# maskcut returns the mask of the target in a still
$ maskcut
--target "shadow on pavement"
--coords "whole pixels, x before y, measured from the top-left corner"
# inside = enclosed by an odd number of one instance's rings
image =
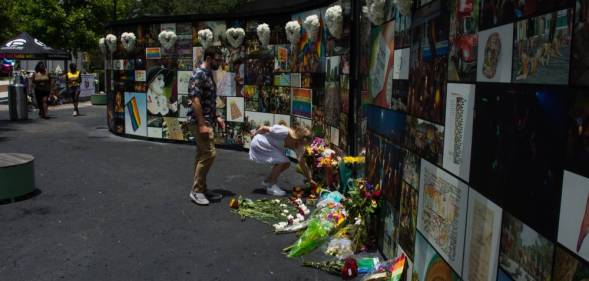
[[[25,195],[9,199],[0,200],[0,205],[4,205],[12,203],[19,202],[34,198],[43,193],[42,192],[41,190],[37,188],[32,192]]]

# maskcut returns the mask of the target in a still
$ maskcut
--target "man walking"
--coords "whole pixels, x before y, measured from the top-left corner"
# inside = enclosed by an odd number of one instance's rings
[[[196,135],[197,151],[195,161],[195,168],[192,189],[189,196],[192,201],[199,205],[209,205],[209,200],[220,200],[223,195],[207,190],[206,176],[214,161],[216,155],[216,151],[214,141],[214,132],[213,127],[217,122],[221,129],[225,128],[224,120],[216,113],[216,85],[213,79],[213,75],[212,71],[217,70],[222,60],[222,54],[218,48],[210,47],[205,50],[203,63],[193,71],[192,76],[189,82],[188,90],[191,101],[191,106],[192,112],[188,115],[196,118]]]

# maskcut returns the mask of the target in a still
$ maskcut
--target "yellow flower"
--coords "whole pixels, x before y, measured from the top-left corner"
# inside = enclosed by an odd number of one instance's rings
[[[377,203],[376,200],[372,199],[374,200],[371,200],[371,205],[374,209],[375,208],[377,207]]]
[[[347,156],[343,157],[344,164],[360,164],[365,162],[365,157],[361,156]]]

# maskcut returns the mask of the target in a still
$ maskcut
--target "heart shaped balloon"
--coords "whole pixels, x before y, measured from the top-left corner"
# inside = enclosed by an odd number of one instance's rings
[[[334,38],[339,39],[342,37],[343,31],[343,11],[341,5],[336,5],[327,9],[326,12],[325,19],[327,28],[330,33]]]
[[[213,36],[214,38],[213,32],[209,29],[203,29],[198,32],[198,37],[199,41],[203,47],[204,48],[206,49],[207,48],[213,44]]]
[[[175,45],[177,38],[176,32],[164,30],[158,35],[158,39],[164,49],[170,49]]]
[[[286,35],[287,39],[291,44],[292,46],[296,46],[298,43],[300,39],[301,33],[300,35],[301,27],[298,21],[294,20],[286,23],[285,28]]]
[[[268,24],[264,23],[258,25],[256,29],[258,38],[260,42],[262,47],[266,47],[269,45],[270,35],[270,28]]]
[[[99,43],[99,47],[102,53],[105,54],[106,54],[107,50],[106,42],[104,37],[102,38],[100,38],[98,42]]]
[[[112,34],[108,34],[105,39],[106,45],[108,47],[108,51],[112,53],[116,50],[116,46],[117,38],[116,36]]]
[[[134,48],[135,46],[136,38],[135,34],[131,32],[130,33],[124,32],[126,33],[122,33],[121,38],[121,42],[124,48],[127,52],[131,52]]]
[[[316,15],[311,15],[307,17],[306,18],[303,23],[303,26],[310,40],[313,41],[317,38],[318,32],[320,28],[320,20],[318,16]]]
[[[242,44],[245,37],[245,32],[243,28],[230,28],[226,30],[226,37],[228,42],[233,48],[237,48]]]

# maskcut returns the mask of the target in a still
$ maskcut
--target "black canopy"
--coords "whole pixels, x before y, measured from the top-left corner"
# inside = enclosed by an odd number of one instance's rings
[[[27,32],[23,32],[15,38],[3,44],[0,48],[0,58],[6,58],[22,60],[70,60],[70,54],[61,50],[56,50],[46,45],[37,39],[32,37]]]

